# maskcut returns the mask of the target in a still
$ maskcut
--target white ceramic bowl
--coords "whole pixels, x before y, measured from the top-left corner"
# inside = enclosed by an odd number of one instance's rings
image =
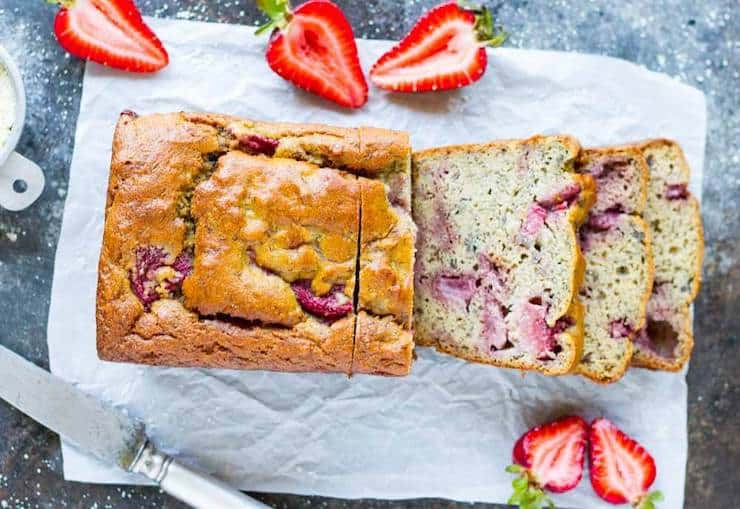
[[[15,120],[10,133],[4,144],[0,149],[0,167],[4,164],[17,145],[25,122],[26,100],[25,90],[20,73],[13,59],[1,45],[0,47],[0,63],[7,71],[10,77],[15,94],[16,103],[15,106]]]
[[[42,194],[45,179],[42,170],[33,162],[15,152],[25,122],[26,102],[25,90],[21,75],[14,61],[4,48],[0,45],[0,64],[6,69],[11,81],[15,97],[15,120],[9,135],[0,150],[0,207],[13,211],[20,211],[31,205]]]

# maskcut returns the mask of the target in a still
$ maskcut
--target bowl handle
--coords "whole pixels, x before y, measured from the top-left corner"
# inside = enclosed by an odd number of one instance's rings
[[[0,206],[11,211],[19,211],[26,208],[36,201],[44,189],[45,177],[39,166],[14,151],[9,156],[5,163],[0,168]]]

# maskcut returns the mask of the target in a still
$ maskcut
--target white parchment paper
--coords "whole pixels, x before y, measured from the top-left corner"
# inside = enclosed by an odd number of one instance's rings
[[[361,111],[349,112],[295,89],[271,72],[263,59],[264,41],[253,36],[253,28],[169,20],[150,20],[171,54],[171,65],[155,76],[136,76],[89,64],[86,69],[62,231],[57,253],[48,329],[50,360],[53,372],[92,394],[112,402],[146,422],[149,434],[162,448],[245,489],[349,497],[405,498],[434,496],[501,503],[509,496],[511,476],[504,472],[516,437],[531,426],[569,411],[588,416],[606,415],[644,444],[656,458],[659,473],[655,486],[666,494],[662,508],[682,508],[687,451],[686,408],[687,391],[684,375],[632,370],[617,384],[603,388],[576,377],[552,378],[466,363],[421,348],[410,377],[397,379],[355,376],[164,368],[100,362],[96,357],[94,316],[96,276],[113,128],[120,111],[129,108],[141,113],[183,110],[224,112],[259,119],[379,126],[410,131],[415,148],[525,136],[537,133],[571,133],[587,146],[662,136],[679,140],[693,169],[691,191],[700,196],[706,124],[704,96],[699,91],[625,61],[582,54],[506,49],[491,50],[488,71],[480,83],[455,92],[419,95],[390,95],[372,88],[370,101]],[[90,460],[64,443],[64,474],[70,480],[130,484],[136,479]],[[605,509],[585,479],[575,491],[556,497],[560,506]],[[365,69],[391,44],[379,41],[358,42]]]

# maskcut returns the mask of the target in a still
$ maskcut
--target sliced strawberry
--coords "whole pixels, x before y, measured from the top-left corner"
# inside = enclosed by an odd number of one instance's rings
[[[513,481],[514,493],[508,503],[522,507],[540,507],[543,502],[553,504],[544,493],[544,489],[558,494],[574,488],[582,479],[584,455],[588,432],[588,424],[579,416],[567,416],[528,431],[517,440],[512,453],[514,464],[506,470],[520,475]]]
[[[482,77],[488,64],[485,46],[498,46],[505,40],[506,34],[499,28],[494,27],[491,12],[484,7],[477,9],[462,8],[456,1],[449,1],[435,7],[422,16],[406,37],[378,60],[371,69],[370,76],[373,83],[383,89],[400,92],[418,92],[453,89],[471,84]]]
[[[310,0],[291,11],[287,0],[258,0],[257,4],[272,20],[259,29],[257,34],[269,29],[274,29],[266,51],[268,64],[274,72],[299,87],[346,107],[359,108],[367,102],[368,87],[360,65],[356,44],[350,24],[337,5],[328,0]]]
[[[611,422],[603,417],[593,421],[589,432],[590,444],[589,458],[591,483],[598,496],[613,504],[631,503],[635,508],[654,509],[656,502],[662,499],[661,492],[647,493],[656,476],[656,466],[653,458],[640,444],[620,430]]]
[[[133,0],[57,0],[62,7],[55,17],[54,32],[61,46],[72,55],[112,67],[133,72],[154,72],[166,66],[170,59],[161,42],[154,33],[144,22]]]

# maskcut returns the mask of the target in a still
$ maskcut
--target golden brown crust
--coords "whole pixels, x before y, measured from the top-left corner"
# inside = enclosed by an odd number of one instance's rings
[[[408,209],[403,204],[410,204],[410,165],[399,164],[394,172],[385,175],[382,181],[360,178],[362,201],[361,212],[358,308],[353,372],[401,375],[407,374],[410,369],[413,342],[411,334],[413,302],[413,275],[415,240],[415,228]],[[406,160],[410,158],[410,147],[407,147]],[[397,204],[391,203],[391,197],[397,198]]]
[[[594,204],[596,199],[596,187],[594,179],[590,176],[586,175],[575,174],[574,177],[581,188],[581,192],[577,204],[569,209],[568,216],[570,223],[573,227],[569,234],[573,235],[571,244],[574,251],[573,256],[574,263],[573,270],[573,276],[571,288],[571,303],[567,308],[564,304],[560,311],[564,316],[569,313],[573,305],[577,306],[579,312],[582,314],[583,310],[577,298],[579,289],[585,277],[586,263],[577,240],[577,229],[583,222],[588,215],[589,211]],[[581,351],[583,338],[581,334]]]
[[[349,303],[353,298],[358,258],[361,194],[360,179],[338,169],[382,178],[408,166],[408,135],[370,128],[350,129],[303,125],[255,122],[219,115],[202,114],[122,115],[115,131],[99,274],[96,312],[98,353],[101,359],[151,364],[298,371],[352,372],[356,312],[328,321],[303,310],[289,284],[307,279],[314,294],[321,297],[339,286]],[[361,373],[406,374],[411,363],[410,315],[403,314],[404,305],[389,306],[389,296],[382,296],[382,277],[373,283],[373,292],[400,316],[400,326],[388,318],[366,317],[378,322],[367,327],[362,349],[368,353],[357,361]],[[167,269],[157,269],[155,283],[159,299],[149,303],[135,293],[131,280],[141,246],[155,246]],[[182,295],[168,287],[177,255],[190,252],[193,268],[182,283]],[[276,146],[274,153],[247,155],[252,150],[238,137],[257,134]],[[390,287],[386,293],[403,295],[406,290]],[[319,168],[317,162],[336,169]],[[390,263],[397,263],[390,252]]]
[[[434,147],[413,152],[413,157],[417,158],[436,157],[464,151],[474,152],[511,146],[519,146],[531,144],[540,144],[549,140],[558,142],[564,146],[569,155],[568,159],[575,160],[581,149],[580,143],[575,137],[568,135],[541,135],[537,134],[525,139],[516,139],[496,140],[483,143],[471,144],[464,144],[448,145],[440,147]]]
[[[362,193],[362,218],[361,235],[359,307],[379,316],[391,315],[406,328],[410,327],[413,303],[413,272],[414,228],[410,217],[402,210],[394,210],[387,198],[385,188],[381,182],[360,178]]]
[[[201,113],[185,113],[185,118],[193,122],[213,126],[227,132],[237,140],[251,134],[256,134],[278,140],[274,156],[310,162],[341,169],[370,177],[374,177],[390,172],[403,165],[408,156],[410,149],[408,133],[370,127],[346,128],[314,124],[303,124],[257,121],[224,115]]]
[[[572,178],[577,182],[581,189],[577,206],[571,207],[570,214],[571,223],[575,226],[580,226],[585,220],[588,215],[589,211],[595,203],[597,194],[595,181],[590,175],[574,174]]]
[[[357,334],[367,342],[374,331],[388,329],[383,325],[391,315],[400,326],[399,333],[409,338],[413,301],[413,266],[415,230],[410,217],[410,146],[408,133],[367,127],[352,129],[320,125],[259,122],[220,115],[204,114],[188,114],[187,119],[212,126],[229,133],[237,141],[254,134],[278,140],[274,156],[300,160],[342,169],[379,180],[360,179],[362,190],[362,218],[359,269],[358,309],[369,311],[365,321],[358,323]],[[359,372],[370,372],[374,369],[384,373],[395,371],[380,364],[372,368],[369,359],[379,362],[389,362],[386,356],[374,354],[366,360],[358,359]],[[394,362],[411,362],[402,351]],[[365,334],[362,324],[378,321]],[[363,357],[363,348],[361,343],[356,355]],[[379,345],[390,344],[379,337]]]
[[[184,245],[186,226],[177,216],[177,203],[181,188],[186,188],[202,167],[203,155],[217,149],[216,133],[212,128],[184,123],[176,115],[155,115],[138,118],[127,115],[121,115],[114,136],[103,240],[99,264],[97,295],[97,340],[99,352],[109,351],[116,342],[130,331],[137,318],[144,312],[144,307],[131,290],[128,270],[133,264],[134,251],[141,243],[159,245],[170,252],[179,253]],[[160,168],[155,174],[151,168]]]
[[[203,315],[223,314],[264,323],[293,326],[306,318],[289,284],[299,280],[310,281],[313,292],[321,297],[340,284],[347,299],[351,300],[354,293],[354,276],[357,248],[360,197],[356,177],[335,170],[319,168],[311,164],[278,158],[269,159],[233,151],[221,157],[212,176],[195,188],[191,207],[194,221],[205,226],[196,229],[193,271],[182,286],[186,307]]]
[[[357,318],[357,332],[353,360],[352,373],[361,373],[400,376],[407,375],[410,371],[413,355],[414,342],[411,331],[395,322],[390,316],[380,317],[370,315],[363,311],[359,311]]]
[[[104,234],[106,253],[116,261],[126,264],[137,246],[143,243],[160,245],[169,250],[176,253],[182,250],[187,226],[178,216],[177,203],[182,192],[202,169],[204,156],[219,149],[217,134],[212,128],[182,122],[177,114],[169,115],[154,115],[136,118],[126,115],[121,116],[114,135],[110,176],[107,196],[106,223]]]
[[[352,334],[354,315],[349,315],[326,327],[316,321],[305,321],[293,328],[268,327],[213,319],[203,319],[188,311],[176,301],[164,299],[153,303],[151,312],[141,314],[132,321],[121,320],[120,316],[103,311],[104,319],[98,326],[98,355],[103,360],[157,365],[286,371],[316,371],[350,373],[353,347]]]

